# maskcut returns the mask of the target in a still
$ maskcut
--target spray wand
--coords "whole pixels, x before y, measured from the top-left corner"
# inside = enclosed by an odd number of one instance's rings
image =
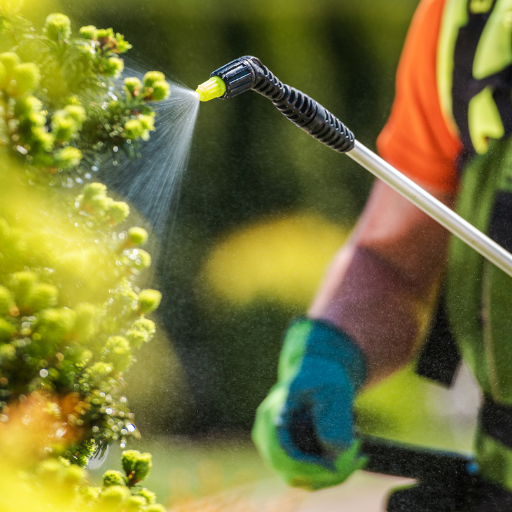
[[[228,99],[250,90],[255,91],[271,100],[278,110],[294,124],[324,144],[337,151],[346,154],[394,189],[507,274],[512,277],[512,255],[453,211],[362,144],[356,140],[352,132],[338,119],[320,104],[302,92],[283,83],[256,58],[251,56],[246,56],[235,60],[211,73],[211,78],[196,89],[201,101],[208,101],[215,98]]]

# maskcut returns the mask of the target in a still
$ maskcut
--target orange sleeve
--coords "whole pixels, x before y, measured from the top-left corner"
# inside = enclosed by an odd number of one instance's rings
[[[442,113],[438,94],[436,73],[438,40],[442,21],[445,0],[422,0],[415,14],[408,33],[399,64],[396,81],[396,94],[390,117],[377,141],[377,146],[381,156],[409,177],[429,186],[442,193],[455,191],[458,183],[457,158],[462,149],[461,141],[450,132]]]

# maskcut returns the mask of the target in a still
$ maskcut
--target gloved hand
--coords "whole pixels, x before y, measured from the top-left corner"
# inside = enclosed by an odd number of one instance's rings
[[[253,439],[262,456],[292,486],[315,489],[336,485],[344,481],[350,474],[364,466],[365,460],[359,453],[359,443],[354,439],[352,405],[356,392],[365,381],[366,367],[363,354],[347,335],[325,322],[303,318],[292,323],[286,335],[278,366],[278,381],[258,409],[253,430]]]

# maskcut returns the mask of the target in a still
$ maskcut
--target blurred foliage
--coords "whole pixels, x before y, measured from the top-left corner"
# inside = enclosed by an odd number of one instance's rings
[[[213,101],[201,107],[188,171],[183,180],[178,215],[170,224],[157,269],[163,288],[173,291],[165,296],[159,316],[176,344],[176,354],[183,363],[191,394],[179,404],[190,420],[176,423],[176,415],[154,410],[154,431],[193,432],[250,428],[255,409],[274,381],[281,336],[292,316],[303,314],[329,262],[362,209],[373,178],[347,158],[329,150],[289,124],[271,105],[257,94],[246,94],[227,102]],[[403,41],[418,0],[361,1],[321,0],[317,1],[253,0],[242,2],[231,0],[120,0],[77,2],[61,0],[79,22],[111,25],[125,34],[138,50],[127,63],[128,69],[157,67],[193,89],[218,67],[241,55],[252,54],[260,58],[279,78],[309,94],[346,122],[360,140],[371,148],[389,113],[394,95],[394,77]],[[406,373],[413,381],[411,388],[425,394],[425,386]],[[372,405],[374,414],[366,415],[376,425],[378,403]],[[405,399],[403,405],[410,417],[416,412]],[[388,431],[401,429],[393,421]],[[377,401],[388,408],[383,395]]]
[[[323,275],[323,271],[329,263],[333,255],[348,238],[348,230],[317,215],[303,214],[284,217],[268,221],[260,221],[238,230],[218,242],[206,260],[200,280],[206,290],[202,293],[212,293],[238,306],[248,306],[252,302],[259,300],[275,300],[285,305],[307,307]]]
[[[0,213],[0,510],[55,510],[108,512],[164,512],[153,493],[139,485],[151,470],[151,454],[130,450],[121,454],[123,472],[107,471],[99,488],[89,486],[83,467],[94,453],[100,455],[114,439],[124,448],[128,437],[139,436],[123,392],[125,373],[135,360],[134,353],[154,336],[155,324],[144,316],[155,311],[162,297],[159,291],[141,288],[140,274],[151,265],[151,256],[139,246],[146,244],[149,235],[143,228],[127,226],[130,206],[109,196],[103,183],[83,183],[91,178],[90,160],[99,166],[101,153],[110,154],[123,149],[129,157],[136,157],[139,140],[149,140],[155,114],[151,103],[167,99],[169,86],[161,72],[149,72],[142,78],[114,82],[123,71],[123,61],[119,56],[131,47],[121,34],[87,25],[73,38],[70,18],[58,13],[48,15],[42,29],[36,30],[16,9],[21,3],[0,2]]]
[[[41,453],[47,445],[48,438],[59,439],[63,423],[56,421],[51,412],[51,403],[40,394],[32,394],[26,401],[12,407],[9,422],[0,422],[0,507],[3,512],[36,511],[65,512],[164,512],[166,508],[156,503],[156,495],[140,484],[148,475],[152,466],[151,454],[132,450],[125,451],[120,455],[122,471],[109,470],[104,473],[100,484],[95,487],[88,484],[86,471],[62,458],[41,458]]]
[[[0,194],[0,412],[8,420],[11,408],[35,392],[54,398],[54,414],[62,419],[64,446],[48,444],[48,452],[64,456],[82,466],[91,454],[113,440],[124,439],[136,433],[131,414],[120,391],[123,375],[135,359],[132,351],[151,339],[155,330],[154,323],[143,316],[157,309],[161,296],[159,291],[138,289],[137,276],[152,263],[150,255],[139,247],[147,241],[147,232],[141,228],[119,229],[129,214],[129,206],[108,196],[105,185],[91,182],[82,187],[84,180],[92,177],[83,162],[88,158],[98,159],[101,152],[118,151],[118,145],[131,155],[139,139],[148,139],[155,113],[149,102],[168,96],[169,87],[160,72],[147,73],[142,84],[138,79],[126,79],[123,89],[113,83],[124,67],[119,55],[131,48],[121,34],[91,26],[83,27],[78,37],[72,37],[71,20],[63,14],[49,14],[40,33],[14,11],[2,10],[0,14],[0,37],[6,51],[0,54],[0,177],[3,184]],[[132,124],[140,124],[142,128],[132,135]]]

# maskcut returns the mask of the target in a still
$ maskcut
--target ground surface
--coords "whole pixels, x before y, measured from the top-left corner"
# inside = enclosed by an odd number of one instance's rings
[[[159,438],[131,447],[153,453],[153,469],[145,485],[156,493],[160,502],[169,506],[172,512],[309,512],[320,510],[324,512],[384,512],[385,497],[390,489],[408,481],[359,471],[342,486],[313,493],[288,488],[266,468],[248,439],[236,440],[230,439],[198,440]],[[99,468],[92,470],[93,478],[97,480],[105,469],[119,469],[119,448],[111,447],[107,459]]]

